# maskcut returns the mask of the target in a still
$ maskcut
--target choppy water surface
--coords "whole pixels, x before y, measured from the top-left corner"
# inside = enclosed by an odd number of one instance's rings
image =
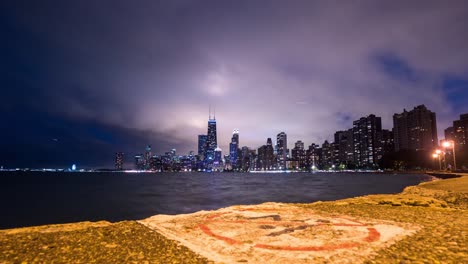
[[[404,187],[417,184],[430,178],[426,175],[404,174],[338,173],[255,173],[142,173],[138,174],[124,173],[58,173],[36,172],[1,172],[0,177],[0,228],[7,228],[45,224],[103,220],[115,221],[141,219],[157,214],[177,214],[216,209],[236,204],[254,204],[271,201],[275,202],[306,203],[322,200],[333,200],[375,193],[400,193]]]

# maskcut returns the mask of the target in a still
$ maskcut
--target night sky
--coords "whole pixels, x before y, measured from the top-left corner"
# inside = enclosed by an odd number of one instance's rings
[[[80,167],[112,167],[115,151],[124,151],[128,162],[148,144],[152,144],[154,152],[162,153],[175,147],[180,155],[197,148],[197,135],[207,133],[208,105],[215,107],[218,124],[218,142],[225,155],[233,128],[240,129],[240,144],[256,148],[281,131],[287,132],[290,148],[299,138],[307,145],[332,139],[334,131],[350,128],[353,120],[372,113],[382,117],[384,128],[392,129],[392,114],[422,104],[437,113],[439,138],[443,138],[443,130],[462,113],[468,113],[468,1],[356,1],[284,1],[254,0],[244,1],[170,0],[158,2],[154,0],[122,1],[113,0],[37,1],[4,0],[0,4],[0,68],[1,72],[0,137],[0,165],[7,167],[41,167],[68,166],[75,163]]]

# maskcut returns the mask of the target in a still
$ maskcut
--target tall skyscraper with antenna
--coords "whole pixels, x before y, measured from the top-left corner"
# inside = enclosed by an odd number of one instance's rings
[[[218,146],[217,141],[217,132],[216,123],[215,110],[212,118],[211,113],[211,106],[209,109],[209,114],[208,127],[206,144],[206,155],[205,159],[209,165],[214,159],[214,154],[215,150]]]

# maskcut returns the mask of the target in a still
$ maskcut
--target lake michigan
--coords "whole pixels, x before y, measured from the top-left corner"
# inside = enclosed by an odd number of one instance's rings
[[[422,174],[351,173],[185,173],[146,173],[94,172],[83,173],[73,172],[0,172],[0,229],[49,224],[103,220],[114,221],[143,219],[156,214],[177,214],[190,213],[202,210],[212,210],[234,205],[256,204],[266,202],[305,203],[340,199],[370,194],[385,194],[401,192],[405,187],[429,180],[430,176]]]

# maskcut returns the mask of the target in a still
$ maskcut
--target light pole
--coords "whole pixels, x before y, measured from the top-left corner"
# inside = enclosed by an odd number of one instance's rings
[[[456,163],[455,145],[455,142],[452,140],[447,140],[442,143],[442,146],[445,148],[447,148],[451,147],[452,149],[453,158],[454,170],[457,170]]]

